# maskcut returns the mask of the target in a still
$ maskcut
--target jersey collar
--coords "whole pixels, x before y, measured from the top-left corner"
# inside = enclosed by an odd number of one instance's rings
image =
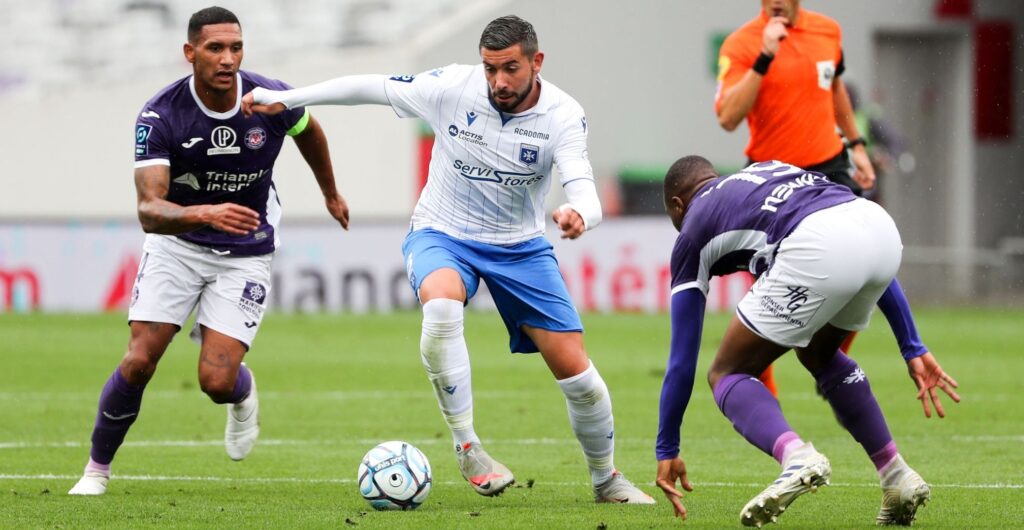
[[[240,73],[236,73],[236,84],[237,88],[236,95],[236,101],[234,106],[231,110],[224,112],[216,112],[206,107],[198,96],[196,89],[193,75],[189,77],[189,88],[195,102],[202,112],[210,118],[221,120],[225,120],[230,118],[237,114],[240,109],[243,89]]]

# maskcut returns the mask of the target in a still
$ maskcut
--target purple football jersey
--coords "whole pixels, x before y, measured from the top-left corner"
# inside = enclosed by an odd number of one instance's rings
[[[241,96],[259,86],[274,90],[290,89],[287,84],[245,71],[240,71],[238,98],[234,109],[223,113],[214,112],[203,105],[196,94],[193,77],[189,76],[166,87],[144,105],[137,119],[135,152],[136,168],[152,165],[169,165],[171,182],[166,200],[184,206],[232,202],[251,208],[260,214],[261,226],[247,235],[236,236],[208,227],[177,235],[180,239],[234,255],[262,255],[275,251],[276,228],[280,220],[281,208],[272,179],[273,167],[284,140],[290,130],[305,119],[305,107],[291,109],[275,116],[256,114],[247,119],[240,111]]]
[[[672,291],[698,286],[706,295],[710,277],[748,270],[756,275],[765,271],[773,260],[776,247],[805,217],[817,211],[854,200],[856,196],[847,187],[831,182],[824,175],[775,161],[754,164],[735,174],[715,179],[698,190],[688,207],[671,255]]]

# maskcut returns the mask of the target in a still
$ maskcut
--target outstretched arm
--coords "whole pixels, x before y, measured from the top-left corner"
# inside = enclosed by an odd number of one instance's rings
[[[356,105],[369,104],[390,105],[385,89],[384,83],[388,78],[384,75],[351,75],[337,78],[305,87],[283,91],[275,91],[259,87],[244,96],[242,102],[242,111],[245,116],[250,116],[255,112],[273,115],[279,113],[288,108],[313,105]]]
[[[685,465],[679,455],[680,433],[683,417],[692,393],[701,338],[706,299],[702,291],[695,287],[673,292],[671,300],[671,311],[672,331],[669,357],[661,394],[659,409],[659,428],[657,437],[656,454],[658,460],[657,483],[672,504],[676,515],[682,518],[686,518],[686,511],[681,499],[682,495],[675,487],[677,479],[685,491],[693,491],[686,475]]]
[[[902,355],[907,363],[908,371],[919,390],[917,397],[922,403],[925,416],[931,418],[930,401],[940,418],[945,416],[936,388],[943,390],[956,403],[961,399],[954,389],[958,387],[958,383],[952,377],[945,373],[937,361],[920,339],[910,308],[909,303],[898,280],[894,279],[878,302],[879,306],[889,323],[897,340]]]
[[[329,214],[338,221],[344,229],[348,230],[349,218],[349,211],[347,203],[336,187],[336,183],[329,151],[327,139],[318,121],[311,116],[305,130],[293,137],[297,147],[312,171],[316,179],[325,201]]]
[[[183,206],[166,200],[170,182],[170,169],[168,165],[151,165],[135,169],[135,182],[137,190],[137,211],[140,222],[145,233],[168,234],[181,234],[207,226],[234,235],[244,235],[260,227],[260,217],[257,212],[247,207],[232,203],[228,203],[188,206]]]

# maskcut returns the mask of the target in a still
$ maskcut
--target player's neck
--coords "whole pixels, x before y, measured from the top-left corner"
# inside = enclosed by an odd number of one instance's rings
[[[231,111],[235,106],[237,98],[238,85],[236,84],[230,89],[225,91],[215,90],[199,81],[197,77],[195,86],[196,94],[205,107],[212,111],[221,113]]]

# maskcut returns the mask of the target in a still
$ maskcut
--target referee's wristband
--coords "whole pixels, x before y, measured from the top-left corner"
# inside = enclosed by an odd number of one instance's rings
[[[769,67],[774,58],[774,55],[769,55],[762,51],[757,58],[754,63],[752,67],[753,71],[763,76],[766,74]]]
[[[851,149],[857,145],[861,145],[865,147],[868,145],[866,140],[863,136],[853,140],[848,140],[846,143],[846,148]]]

